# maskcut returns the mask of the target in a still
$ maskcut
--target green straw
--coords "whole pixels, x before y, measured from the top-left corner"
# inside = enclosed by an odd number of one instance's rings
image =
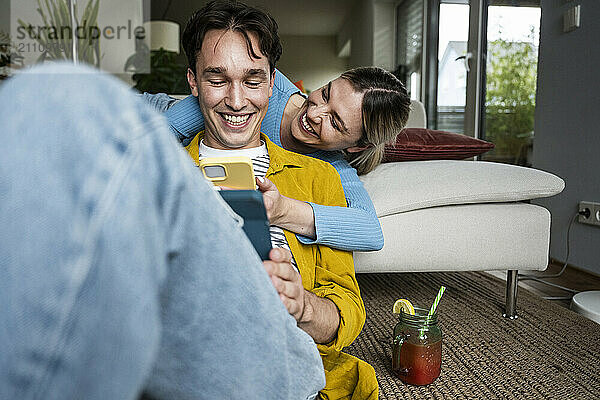
[[[428,314],[428,316],[432,316],[435,312],[439,302],[446,288],[445,286],[441,286],[437,295],[434,301]]]

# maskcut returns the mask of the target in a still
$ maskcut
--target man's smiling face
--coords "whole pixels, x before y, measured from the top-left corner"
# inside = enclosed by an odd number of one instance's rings
[[[270,73],[268,58],[260,51],[258,39],[254,33],[248,33],[254,51],[260,58],[252,58],[244,36],[240,33],[229,30],[211,30],[206,33],[196,64],[196,76],[188,69],[188,79],[193,95],[198,96],[200,107],[204,116],[206,130],[204,143],[210,147],[222,149],[240,149],[260,146],[260,126],[267,110],[269,97],[272,93],[273,77]]]

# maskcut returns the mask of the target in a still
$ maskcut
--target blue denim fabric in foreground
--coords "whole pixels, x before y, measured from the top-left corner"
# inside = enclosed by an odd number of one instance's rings
[[[221,198],[199,176],[192,162],[167,131],[166,122],[115,79],[71,66],[38,67],[0,85],[0,115],[2,152],[0,166],[0,399],[135,399],[143,390],[156,399],[299,399],[313,396],[325,383],[322,363],[313,340],[298,328],[277,295],[256,253]]]

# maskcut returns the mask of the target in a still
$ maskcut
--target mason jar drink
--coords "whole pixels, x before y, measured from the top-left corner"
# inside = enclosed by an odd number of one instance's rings
[[[418,385],[426,385],[431,383],[440,375],[441,369],[442,343],[442,333],[437,322],[437,314],[428,317],[428,310],[415,308],[415,315],[406,314],[403,310],[399,315],[399,321],[394,328],[393,337],[392,368],[395,375],[407,384]]]

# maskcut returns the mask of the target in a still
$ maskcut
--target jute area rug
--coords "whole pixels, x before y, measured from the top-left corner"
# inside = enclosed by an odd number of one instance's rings
[[[346,351],[368,362],[375,368],[382,399],[600,399],[600,325],[547,300],[542,299],[519,287],[517,307],[518,319],[512,320],[501,317],[504,305],[505,282],[481,272],[448,273],[359,274],[357,277],[367,312],[366,326],[355,342]],[[428,309],[442,284],[447,288],[438,308],[439,323],[443,332],[442,371],[440,377],[432,384],[425,386],[406,385],[393,375],[391,368],[391,348],[392,330],[398,319],[391,311],[394,301],[399,298],[407,298],[417,306]]]

